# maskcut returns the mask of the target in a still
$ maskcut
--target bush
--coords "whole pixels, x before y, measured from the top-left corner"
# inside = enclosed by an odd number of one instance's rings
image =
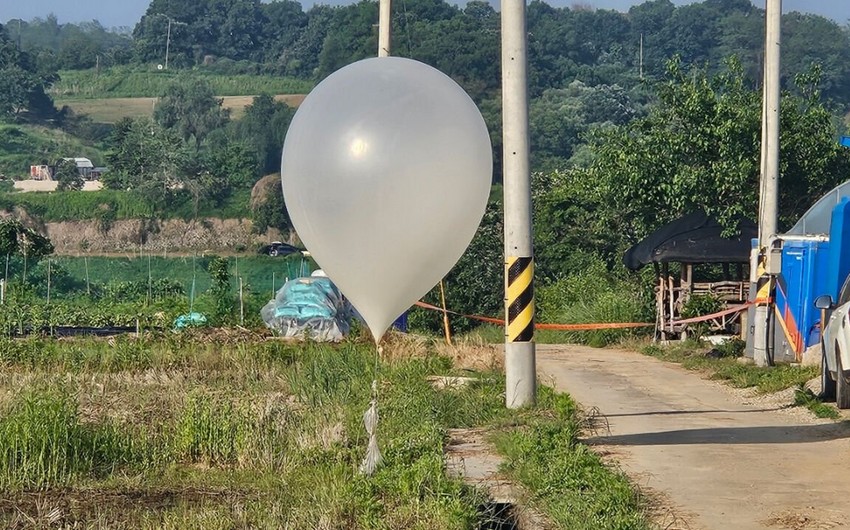
[[[599,258],[588,261],[588,266],[582,271],[571,274],[549,285],[538,288],[538,321],[571,324],[609,323],[620,322],[652,322],[653,300],[650,290],[646,288],[638,278],[623,278],[609,271],[603,261]],[[639,329],[602,330],[573,332],[564,332],[563,338],[567,340],[597,346],[603,346],[620,340],[624,337],[644,332]]]

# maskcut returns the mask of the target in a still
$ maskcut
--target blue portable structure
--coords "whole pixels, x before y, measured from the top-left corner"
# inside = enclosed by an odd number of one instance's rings
[[[824,273],[829,266],[830,246],[827,237],[814,237],[803,239],[796,238],[783,240],[781,259],[781,272],[777,277],[774,297],[775,319],[778,324],[775,328],[776,332],[774,354],[774,359],[793,361],[800,359],[805,350],[819,343],[819,333],[820,311],[814,307],[814,299],[827,288],[827,277]]]
[[[774,317],[776,324],[774,338],[774,360],[799,361],[808,349],[820,345],[820,311],[814,307],[814,299],[827,293],[835,300],[842,285],[850,272],[850,199],[838,191],[850,192],[845,183],[819,201],[790,232],[776,238],[781,244],[780,271],[776,278]],[[801,234],[799,227],[807,226],[812,232]]]

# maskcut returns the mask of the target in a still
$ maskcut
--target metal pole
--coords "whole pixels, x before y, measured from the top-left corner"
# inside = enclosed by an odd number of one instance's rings
[[[778,214],[778,194],[780,115],[781,16],[782,0],[766,0],[766,13],[765,64],[763,95],[763,120],[761,152],[761,169],[759,225],[759,258],[757,264],[756,306],[754,312],[754,332],[753,341],[754,363],[759,366],[767,366],[773,363],[769,348],[769,320],[771,316],[771,280],[766,271],[766,257],[771,238],[777,234]]]
[[[149,252],[148,261],[148,304],[152,303],[152,274],[151,259],[151,255]]]
[[[639,76],[642,81],[644,77],[644,35],[642,32],[640,35],[640,41],[639,64]]]
[[[243,280],[240,276],[239,281],[239,290],[240,312],[240,325],[244,325],[244,309],[243,286]]]
[[[167,70],[168,68],[169,56],[170,42],[171,24],[172,22],[170,17],[167,17],[168,21],[167,32],[167,40],[166,47],[165,62],[164,69]]]
[[[391,0],[379,0],[379,27],[378,50],[378,57],[386,57],[390,55],[391,37]]]
[[[506,402],[508,409],[534,405],[536,394],[536,370],[535,347],[533,340],[534,318],[531,194],[529,159],[526,6],[525,0],[505,0],[502,4],[502,65],[503,115],[505,260],[506,271],[505,296],[507,322],[505,340]]]

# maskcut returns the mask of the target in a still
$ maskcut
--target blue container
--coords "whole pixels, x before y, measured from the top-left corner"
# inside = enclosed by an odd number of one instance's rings
[[[783,245],[781,273],[778,277],[775,292],[775,305],[777,328],[777,337],[783,336],[789,348],[798,359],[806,349],[817,344],[820,339],[819,329],[820,311],[814,307],[814,300],[819,296],[831,290],[827,272],[830,264],[830,242],[811,240],[786,240]]]

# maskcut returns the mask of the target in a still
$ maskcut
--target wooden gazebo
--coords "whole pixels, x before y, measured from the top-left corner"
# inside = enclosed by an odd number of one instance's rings
[[[752,221],[740,219],[735,236],[724,236],[724,227],[715,219],[702,212],[695,212],[662,226],[624,254],[623,260],[626,267],[634,271],[652,263],[656,273],[656,336],[663,340],[686,337],[690,323],[683,322],[683,310],[690,299],[697,295],[710,295],[728,307],[746,303],[749,292],[749,261],[753,239],[757,237],[757,226]],[[710,331],[738,333],[741,327],[740,313],[736,312],[707,320]]]

